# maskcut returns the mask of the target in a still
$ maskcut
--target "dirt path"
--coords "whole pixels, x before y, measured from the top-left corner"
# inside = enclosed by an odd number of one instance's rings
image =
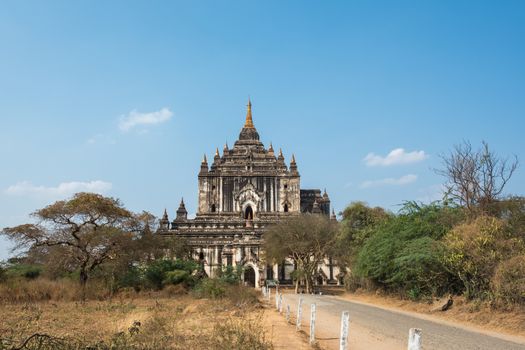
[[[306,335],[304,333],[300,333],[296,331],[294,326],[287,323],[284,317],[277,312],[275,310],[271,305],[265,304],[265,310],[263,318],[263,325],[268,331],[268,338],[272,340],[272,343],[275,349],[288,349],[309,350],[313,349],[309,345],[306,339]]]
[[[459,327],[437,320],[432,320],[427,317],[420,317],[416,314],[387,309],[328,296],[317,296],[303,295],[304,300],[303,307],[302,330],[308,333],[310,304],[314,302],[317,304],[317,324],[316,336],[322,349],[338,349],[338,339],[340,328],[340,317],[343,310],[350,310],[350,326],[349,349],[363,350],[368,349],[401,349],[406,348],[409,328],[416,327],[423,329],[423,349],[452,350],[488,349],[525,350],[525,341],[519,338],[496,334],[489,334],[464,327]],[[288,303],[294,316],[296,313],[298,296],[294,294],[284,294],[284,309]],[[295,326],[288,326],[294,332]],[[279,315],[285,324],[284,317]],[[279,314],[274,311],[275,316]]]

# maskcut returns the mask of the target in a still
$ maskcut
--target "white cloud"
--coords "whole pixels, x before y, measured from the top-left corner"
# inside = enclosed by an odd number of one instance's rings
[[[128,115],[124,115],[120,117],[119,124],[119,129],[125,132],[129,131],[133,127],[141,125],[152,125],[162,123],[169,120],[174,114],[167,108],[162,108],[161,110],[148,113],[140,113],[135,110],[131,111]]]
[[[96,134],[88,139],[87,142],[87,143],[91,145],[96,144],[116,144],[116,140],[112,138],[109,136],[102,134]]]
[[[393,150],[385,157],[380,156],[373,153],[370,153],[363,159],[367,166],[386,166],[402,164],[406,164],[413,163],[425,160],[428,156],[423,150],[419,151],[407,152],[402,148],[397,148]]]
[[[415,182],[419,176],[413,174],[409,174],[399,177],[401,178],[388,178],[377,180],[370,180],[362,182],[360,186],[362,188],[366,188],[386,186],[401,186],[409,184]]]
[[[82,182],[76,181],[68,182],[64,182],[55,187],[37,186],[34,185],[29,182],[19,182],[16,184],[8,187],[5,191],[6,194],[14,196],[36,196],[54,198],[59,198],[66,197],[78,192],[92,192],[102,194],[108,191],[112,188],[112,184],[104,181],[96,180],[97,181]]]

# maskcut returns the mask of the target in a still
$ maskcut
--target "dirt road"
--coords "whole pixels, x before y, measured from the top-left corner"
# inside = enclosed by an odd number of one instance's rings
[[[358,350],[380,349],[384,350],[395,349],[406,349],[409,329],[414,327],[421,328],[423,333],[422,339],[423,349],[441,350],[494,350],[498,349],[513,350],[525,350],[525,341],[521,338],[495,334],[489,334],[465,327],[453,325],[437,320],[430,320],[426,317],[420,317],[416,314],[396,311],[341,299],[329,296],[321,296],[301,295],[304,299],[303,306],[302,330],[309,334],[310,305],[315,302],[317,306],[316,337],[323,349],[338,349],[338,338],[340,330],[340,320],[342,311],[346,310],[350,312],[349,349]],[[294,294],[283,294],[283,310],[289,303],[294,322],[299,296]]]

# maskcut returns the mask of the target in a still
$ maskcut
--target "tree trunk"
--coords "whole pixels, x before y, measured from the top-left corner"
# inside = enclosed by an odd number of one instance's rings
[[[86,287],[88,279],[88,275],[87,270],[85,266],[82,266],[80,270],[80,275],[81,295],[81,300],[84,301],[85,301],[86,297]]]

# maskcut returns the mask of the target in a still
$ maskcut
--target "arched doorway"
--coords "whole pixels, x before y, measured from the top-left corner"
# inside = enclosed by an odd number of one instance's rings
[[[248,220],[253,220],[253,210],[250,205],[248,205],[245,210],[245,219]]]
[[[255,270],[250,266],[246,266],[244,270],[244,281],[247,286],[254,287],[256,286],[256,277]]]

